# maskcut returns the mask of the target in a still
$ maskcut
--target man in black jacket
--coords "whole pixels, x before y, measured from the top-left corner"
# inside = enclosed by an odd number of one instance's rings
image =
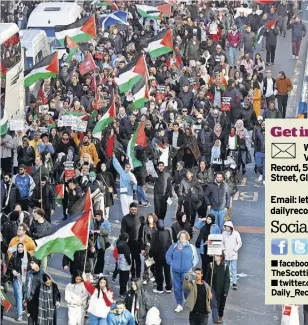
[[[28,167],[31,166],[33,166],[35,159],[35,152],[33,147],[29,145],[29,139],[26,135],[22,137],[22,142],[23,142],[22,146],[18,146],[17,151],[17,155],[18,165],[23,164]]]
[[[141,244],[139,240],[139,232],[141,225],[140,219],[137,215],[137,205],[133,201],[130,205],[130,210],[129,214],[125,215],[122,220],[121,225],[121,233],[127,233],[129,237],[128,245],[130,249],[132,258],[131,271],[132,278],[140,278],[141,272],[141,261],[140,257],[141,249]]]
[[[177,162],[182,161],[184,156],[184,145],[185,147],[184,140],[184,132],[179,128],[179,124],[175,121],[173,124],[173,131],[169,131],[168,134],[168,141],[169,143],[172,147],[172,169],[174,172]]]
[[[184,162],[182,161],[178,161],[176,167],[176,169],[174,173],[173,184],[174,182],[174,190],[178,197],[178,203],[177,210],[177,214],[182,211],[183,202],[181,198],[179,196],[179,189],[181,182],[186,176],[187,171],[184,167]]]
[[[224,218],[230,206],[230,194],[228,185],[224,181],[224,175],[220,172],[216,173],[216,178],[213,184],[209,184],[206,189],[205,196],[205,200],[209,213],[213,214],[217,220],[217,224],[222,232],[223,231],[224,223]]]
[[[17,201],[18,203],[20,197],[19,190],[16,186],[16,185],[12,183],[12,174],[8,173],[4,174],[4,181],[1,185],[1,202],[2,210],[6,215],[10,213],[14,208]]]
[[[36,207],[41,207],[44,209],[45,213],[45,218],[50,224],[51,222],[51,215],[53,215],[55,211],[55,193],[51,185],[47,184],[47,179],[46,177],[42,177],[41,182],[34,190],[33,197],[33,206]]]
[[[265,123],[264,121],[261,125],[261,130],[257,131],[255,135],[255,139],[254,143],[255,147],[255,159],[258,171],[260,173],[259,180],[260,181],[264,180],[263,181],[263,185],[264,184],[265,170]]]
[[[205,160],[207,165],[210,165],[211,159],[211,152],[213,145],[213,132],[209,127],[209,123],[206,121],[204,121],[202,130],[199,131],[197,139],[198,144],[200,152],[201,152],[201,157]]]
[[[158,178],[156,178],[154,188],[154,207],[155,213],[159,219],[164,219],[166,215],[167,209],[167,201],[169,197],[172,198],[172,181],[171,176],[168,171],[165,171],[165,167],[163,162],[159,161],[161,162],[158,162],[158,171],[157,169]]]

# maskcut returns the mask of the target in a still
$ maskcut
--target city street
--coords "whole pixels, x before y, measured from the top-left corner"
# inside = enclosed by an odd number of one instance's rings
[[[253,163],[248,166],[246,176],[242,177],[236,194],[233,199],[232,210],[232,220],[235,227],[241,234],[243,245],[239,252],[238,273],[238,292],[230,289],[225,311],[224,325],[256,325],[263,324],[280,325],[281,307],[272,305],[266,306],[264,302],[264,260],[265,256],[264,237],[264,203],[265,191],[264,187],[253,170]],[[298,81],[303,70],[303,63],[305,62],[302,50],[300,60],[294,61],[291,57],[291,48],[290,31],[286,38],[279,37],[276,55],[277,59],[274,66],[269,67],[273,72],[273,77],[276,78],[279,71],[284,71],[288,77]],[[152,292],[154,287],[149,284],[146,289],[153,300],[154,305],[159,308],[164,325],[188,325],[188,309],[180,313],[173,312],[176,305],[173,293],[158,295]],[[70,279],[69,273],[62,269],[62,255],[58,254],[48,260],[48,273],[52,275],[62,294],[62,300],[58,315],[58,324],[62,325],[67,324],[67,310],[64,298],[64,289]],[[116,221],[122,218],[120,204],[118,198],[110,213],[110,221],[112,225],[112,235],[114,239],[118,236],[120,224]],[[9,313],[4,315],[4,325],[16,324],[16,315],[15,302],[11,285],[8,296],[13,305]],[[105,273],[111,279],[109,272],[113,271],[114,265],[112,254],[112,248],[109,248],[106,257]],[[174,201],[172,206],[168,208],[166,223],[168,228],[172,223],[176,206]],[[152,205],[148,208],[138,208],[138,214],[143,215],[153,211],[153,195],[149,194],[150,201]],[[63,218],[58,207],[53,220],[54,222]],[[116,298],[118,295],[118,278],[114,289]],[[24,316],[22,324],[26,324],[26,316]],[[289,109],[295,112],[295,106]],[[266,52],[261,52],[263,59]],[[194,235],[193,243],[196,238],[197,234]],[[209,325],[213,324],[210,318]]]

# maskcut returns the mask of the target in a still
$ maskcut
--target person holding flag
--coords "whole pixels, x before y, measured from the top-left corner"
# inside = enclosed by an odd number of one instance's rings
[[[263,35],[266,37],[266,65],[274,65],[275,60],[275,56],[277,44],[277,38],[279,34],[279,28],[276,26],[277,18],[266,25],[266,28]]]

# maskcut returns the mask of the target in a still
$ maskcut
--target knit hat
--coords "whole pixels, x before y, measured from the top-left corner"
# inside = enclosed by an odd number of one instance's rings
[[[91,171],[88,175],[90,177],[95,177],[96,176],[95,172]]]
[[[36,258],[37,257],[32,256],[31,259],[30,263],[31,262],[34,262],[36,264],[40,267],[41,265],[41,261]]]

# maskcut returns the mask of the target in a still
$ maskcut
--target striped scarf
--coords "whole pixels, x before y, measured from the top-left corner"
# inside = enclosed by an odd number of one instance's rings
[[[40,289],[38,307],[38,325],[53,325],[54,312],[53,297],[53,290],[52,285],[49,287],[42,283]]]

